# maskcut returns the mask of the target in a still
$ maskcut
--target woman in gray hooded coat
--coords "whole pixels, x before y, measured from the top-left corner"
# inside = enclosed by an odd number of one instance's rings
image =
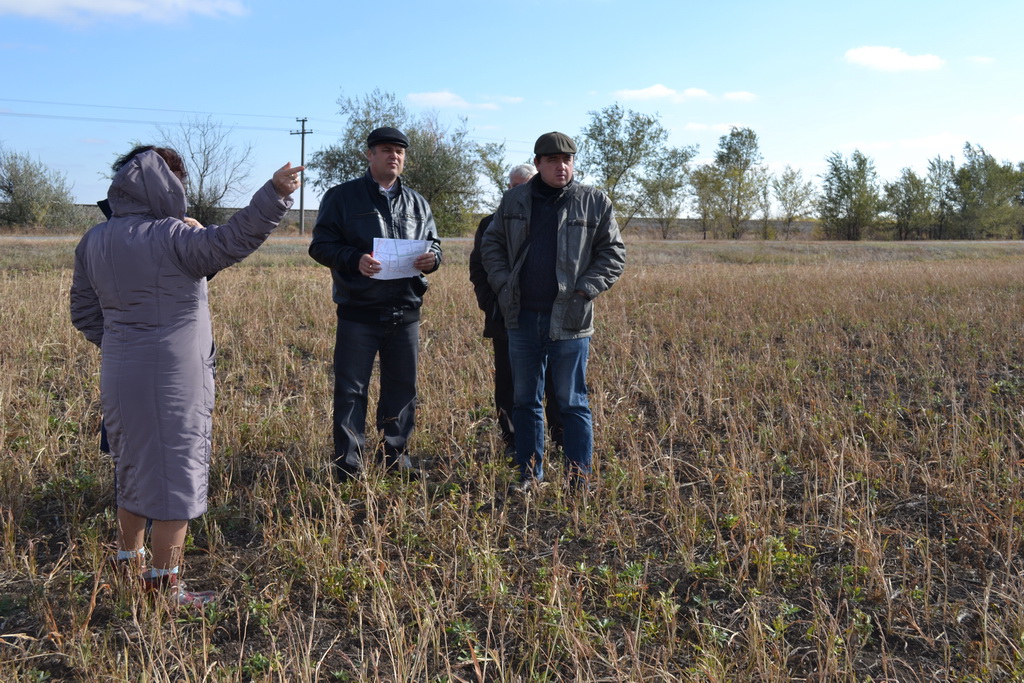
[[[283,166],[225,225],[204,227],[185,216],[184,164],[175,150],[145,146],[134,149],[115,163],[116,173],[107,194],[113,217],[87,231],[76,249],[74,274],[70,297],[72,323],[102,351],[100,387],[101,403],[116,474],[119,559],[139,568],[145,561],[144,538],[146,519],[152,519],[152,565],[143,575],[147,588],[169,587],[180,603],[203,603],[212,595],[188,592],[178,583],[177,574],[188,521],[206,512],[214,385],[214,350],[205,276],[243,260],[266,240],[291,206],[290,194],[299,186],[300,167]]]

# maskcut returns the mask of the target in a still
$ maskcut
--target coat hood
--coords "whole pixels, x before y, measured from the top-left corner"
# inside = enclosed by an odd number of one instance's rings
[[[144,215],[159,219],[171,217],[179,219],[184,219],[186,207],[185,189],[178,178],[172,173],[164,159],[151,150],[139,154],[126,163],[115,175],[107,195],[112,210],[113,216]]]

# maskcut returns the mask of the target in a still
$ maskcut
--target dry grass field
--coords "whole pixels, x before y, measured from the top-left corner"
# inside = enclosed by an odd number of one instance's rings
[[[468,282],[465,242],[446,243],[447,263],[431,280],[422,326],[421,401],[413,449],[427,476],[417,482],[373,474],[358,482],[335,486],[328,470],[333,315],[327,270],[311,264],[299,240],[279,240],[210,283],[219,359],[211,511],[191,525],[184,572],[192,587],[224,591],[223,601],[204,612],[167,609],[137,595],[107,570],[114,532],[111,464],[98,450],[98,353],[71,327],[66,309],[73,241],[0,242],[0,676],[1,681],[984,681],[1024,679],[1024,446],[1024,244],[630,244],[626,275],[599,301],[590,368],[597,482],[593,496],[575,497],[561,488],[561,468],[550,467],[553,484],[529,500],[505,495],[514,474],[502,460],[490,396],[490,351]]]

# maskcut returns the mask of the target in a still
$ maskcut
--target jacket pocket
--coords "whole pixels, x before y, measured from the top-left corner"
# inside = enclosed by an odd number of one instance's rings
[[[502,287],[497,294],[497,309],[501,316],[507,319],[510,304],[512,287],[507,281]]]
[[[562,328],[569,331],[578,331],[587,329],[591,326],[593,318],[593,302],[579,293],[574,293],[566,306],[565,313],[563,320]]]
[[[405,212],[399,212],[392,215],[395,235],[403,239],[424,239],[425,237],[423,229],[424,221],[422,216],[413,213]]]
[[[566,227],[566,252],[577,262],[589,250],[591,242],[591,236],[595,227],[593,222],[583,217],[579,217],[568,220]]]

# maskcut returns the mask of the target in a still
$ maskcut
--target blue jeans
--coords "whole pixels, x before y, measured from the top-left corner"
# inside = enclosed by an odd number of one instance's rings
[[[522,479],[543,479],[544,421],[543,399],[546,373],[550,373],[559,412],[563,422],[564,450],[570,475],[589,475],[591,470],[593,439],[592,419],[587,397],[586,370],[589,353],[589,338],[566,340],[552,340],[549,335],[551,314],[524,310],[519,314],[518,329],[509,329],[509,354],[514,380],[514,399],[513,418],[517,461]]]

